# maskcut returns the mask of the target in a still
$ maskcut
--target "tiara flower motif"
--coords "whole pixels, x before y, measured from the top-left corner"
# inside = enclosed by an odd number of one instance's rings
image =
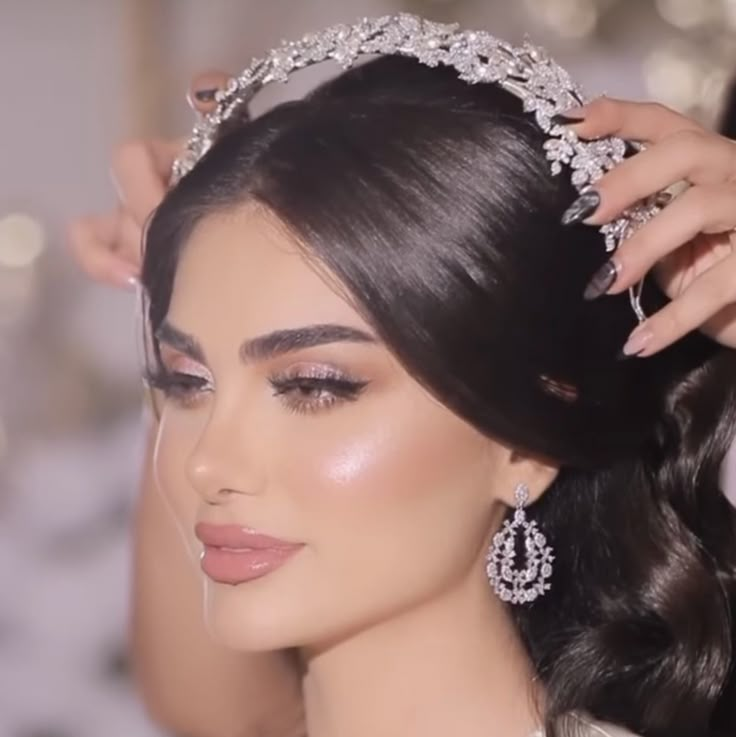
[[[214,143],[220,125],[235,113],[247,113],[247,104],[263,86],[272,82],[286,82],[292,72],[331,59],[346,70],[361,57],[368,55],[399,55],[414,58],[428,67],[446,66],[455,69],[461,79],[471,84],[494,83],[515,95],[547,136],[544,148],[553,175],[559,175],[565,166],[571,170],[571,182],[581,193],[624,159],[627,143],[620,138],[609,137],[591,141],[581,140],[570,127],[554,122],[555,116],[586,102],[587,98],[565,70],[552,60],[543,49],[526,41],[520,46],[514,46],[483,31],[461,31],[458,24],[441,24],[404,13],[374,19],[364,18],[352,26],[338,24],[318,33],[307,34],[297,41],[285,42],[262,58],[254,59],[241,74],[230,79],[226,87],[215,95],[217,108],[198,121],[182,155],[175,161],[172,172],[172,185],[189,172]],[[628,209],[616,220],[600,227],[607,251],[614,251],[622,241],[661,209],[661,200],[650,198]],[[632,304],[639,320],[644,316],[632,291]]]

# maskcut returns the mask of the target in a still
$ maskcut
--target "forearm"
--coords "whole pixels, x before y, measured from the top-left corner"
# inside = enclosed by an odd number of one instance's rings
[[[189,558],[172,517],[153,483],[151,457],[154,435],[152,430],[143,473],[135,525],[135,551],[132,620],[132,646],[135,674],[144,703],[156,722],[173,732],[191,737],[296,737],[302,733],[302,706],[298,673],[286,653],[247,654],[228,650],[214,642],[207,633],[203,622],[201,585],[195,567]]]

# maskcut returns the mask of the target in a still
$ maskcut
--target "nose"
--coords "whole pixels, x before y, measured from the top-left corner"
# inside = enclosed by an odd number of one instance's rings
[[[254,436],[252,424],[235,412],[228,416],[214,409],[186,463],[186,474],[195,491],[209,504],[223,504],[234,495],[258,495],[265,486],[263,477],[254,461],[257,455],[253,452],[252,443]]]

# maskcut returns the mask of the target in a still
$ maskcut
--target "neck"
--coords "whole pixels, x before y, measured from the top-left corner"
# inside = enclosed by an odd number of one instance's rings
[[[532,684],[533,670],[506,610],[496,601],[482,576],[474,575],[472,579],[424,604],[328,646],[301,651],[305,667],[304,696],[309,737],[448,737],[529,737],[539,725]]]

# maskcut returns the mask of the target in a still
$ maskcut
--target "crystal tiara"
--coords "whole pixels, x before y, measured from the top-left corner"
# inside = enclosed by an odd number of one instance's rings
[[[373,19],[365,18],[354,25],[336,25],[318,33],[307,34],[301,40],[283,43],[262,58],[254,59],[239,76],[231,78],[226,87],[215,94],[217,106],[213,112],[200,117],[182,154],[173,165],[171,181],[173,185],[194,167],[215,141],[219,126],[236,112],[247,112],[247,105],[261,88],[271,82],[286,82],[291,72],[331,59],[346,70],[364,55],[399,55],[413,58],[430,67],[442,65],[458,70],[459,78],[471,84],[495,83],[521,100],[524,111],[534,115],[537,124],[547,136],[544,147],[553,174],[558,175],[566,165],[571,171],[571,182],[581,193],[621,161],[626,153],[626,142],[620,138],[610,137],[589,141],[579,139],[571,127],[554,122],[556,116],[587,101],[586,96],[565,71],[540,48],[527,41],[521,46],[514,46],[483,31],[462,31],[457,24],[441,24],[403,13]],[[600,227],[607,251],[613,251],[633,232],[661,209],[661,200],[651,198],[628,209],[617,219]],[[639,320],[645,319],[639,303],[639,292],[631,291],[632,306]]]

